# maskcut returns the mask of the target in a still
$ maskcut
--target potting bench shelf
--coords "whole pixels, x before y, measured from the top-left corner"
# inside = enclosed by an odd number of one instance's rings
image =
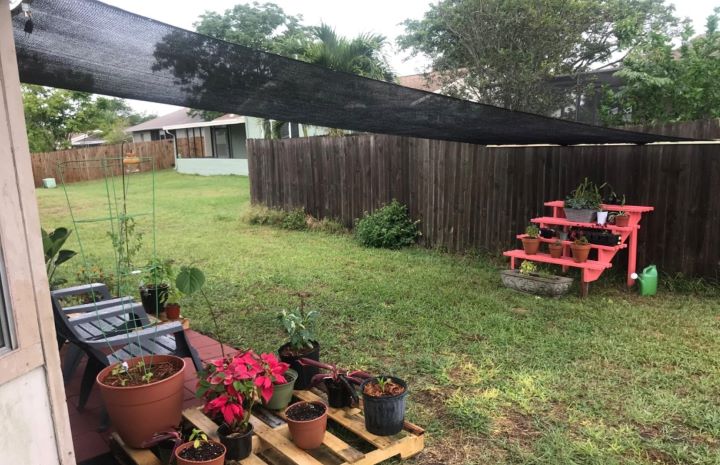
[[[337,435],[330,431],[326,431],[322,447],[315,450],[307,451],[297,448],[291,439],[288,427],[280,413],[260,408],[254,411],[251,420],[254,429],[252,454],[247,458],[238,462],[234,461],[225,461],[230,465],[374,465],[396,456],[404,459],[414,456],[424,449],[424,429],[405,421],[404,430],[396,436],[384,437],[374,435],[365,429],[362,411],[358,408],[349,408],[337,409],[328,407],[329,428],[333,422],[343,431]],[[114,432],[111,438],[116,455],[121,455],[132,460],[135,465],[163,465],[159,457],[149,450],[140,450],[128,448]],[[217,440],[217,425],[198,408],[190,408],[183,412],[184,420],[194,427],[202,430],[212,439]],[[295,399],[309,401],[325,401],[318,391],[294,391]]]
[[[628,225],[622,227],[614,225],[569,221],[564,214],[564,201],[558,200],[543,203],[547,207],[552,208],[552,215],[530,219],[532,223],[536,224],[541,228],[552,227],[559,227],[566,231],[570,228],[584,228],[608,231],[621,237],[617,245],[610,246],[594,244],[590,244],[592,249],[597,255],[597,259],[579,263],[575,262],[570,255],[570,249],[571,241],[562,241],[563,249],[562,258],[552,258],[549,254],[541,253],[530,255],[526,254],[523,249],[505,251],[504,255],[510,257],[510,268],[515,269],[517,259],[560,265],[565,273],[571,267],[581,269],[581,294],[586,297],[589,283],[597,280],[605,269],[612,267],[612,261],[619,250],[628,248],[627,286],[631,287],[634,283],[632,276],[636,269],[637,251],[637,236],[643,214],[651,212],[655,209],[650,206],[622,205],[614,205],[604,204],[600,207],[606,211],[615,212],[624,211],[628,217]],[[554,243],[555,239],[540,238],[541,242],[548,243]],[[521,239],[528,236],[520,233],[516,238]]]

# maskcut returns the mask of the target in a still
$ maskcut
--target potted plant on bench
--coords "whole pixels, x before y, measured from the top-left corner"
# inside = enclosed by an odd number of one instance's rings
[[[366,379],[360,386],[363,398],[363,409],[366,429],[371,433],[381,436],[389,436],[397,434],[403,429],[406,406],[406,398],[408,394],[407,382],[397,377],[391,376],[379,376]]]
[[[177,465],[195,465],[199,464],[206,465],[222,465],[225,463],[226,449],[224,445],[208,439],[206,434],[198,429],[193,429],[188,442],[182,444],[174,449],[174,455]]]
[[[586,177],[583,182],[567,197],[564,203],[564,211],[566,219],[569,221],[584,223],[593,223],[596,212],[600,209],[602,197],[599,188],[591,181]]]
[[[587,261],[588,257],[591,247],[588,240],[585,236],[581,236],[574,241],[570,246],[573,258],[575,262],[580,263]]]
[[[161,260],[156,258],[149,262],[142,277],[139,288],[140,295],[143,307],[148,314],[158,316],[160,312],[164,311],[164,306],[168,298],[173,275],[171,260]]]
[[[540,242],[539,237],[540,233],[540,229],[535,224],[531,224],[526,227],[525,232],[527,236],[522,238],[522,242],[524,251],[527,255],[533,255],[537,254],[539,248]]]
[[[563,244],[561,240],[560,239],[556,239],[553,243],[548,244],[548,248],[550,253],[551,258],[560,258],[562,257],[563,249]]]

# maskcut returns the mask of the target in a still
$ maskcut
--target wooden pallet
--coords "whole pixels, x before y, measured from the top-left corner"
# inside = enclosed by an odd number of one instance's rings
[[[276,412],[260,409],[253,413],[251,420],[254,428],[253,445],[253,453],[246,459],[239,462],[227,461],[228,465],[372,465],[396,456],[406,460],[424,449],[424,429],[405,421],[404,429],[399,435],[388,437],[377,436],[365,430],[362,412],[359,408],[342,409],[328,408],[329,424],[335,424],[325,434],[323,446],[313,451],[305,451],[296,447],[291,440],[287,424]],[[124,445],[117,434],[113,434],[111,438],[112,447],[118,457],[122,456],[129,457],[132,465],[162,465],[161,461],[152,451],[131,449]],[[195,427],[204,431],[209,437],[217,440],[217,425],[198,408],[191,408],[183,412],[184,419]],[[312,401],[323,400],[316,392],[306,391],[295,391],[295,397],[300,400]]]

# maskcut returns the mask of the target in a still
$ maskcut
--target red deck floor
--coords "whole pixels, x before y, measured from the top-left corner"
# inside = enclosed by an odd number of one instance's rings
[[[84,361],[65,388],[77,463],[105,454],[109,452],[108,439],[112,429],[98,433],[100,422],[101,402],[98,389],[94,388],[84,411],[80,412],[77,408],[80,389],[80,382],[84,368]],[[191,344],[197,349],[202,360],[217,358],[221,355],[221,350],[217,341],[189,329],[187,335]],[[201,403],[193,396],[196,383],[196,372],[191,360],[186,358],[187,366],[185,373],[185,395],[184,408],[197,405]],[[227,351],[234,351],[231,347],[225,346]]]

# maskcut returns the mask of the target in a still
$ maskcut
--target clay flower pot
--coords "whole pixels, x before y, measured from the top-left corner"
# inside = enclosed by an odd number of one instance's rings
[[[615,225],[619,227],[627,227],[629,224],[629,215],[618,215],[616,216],[615,217]]]
[[[587,261],[589,253],[591,248],[590,244],[582,245],[572,243],[570,247],[572,252],[573,260],[578,263],[581,263]]]
[[[302,401],[290,406],[285,410],[285,416],[293,443],[298,447],[302,449],[314,449],[319,447],[323,442],[327,424],[327,406],[321,402],[306,402]],[[295,419],[291,418],[297,415],[310,405],[315,406],[315,410],[322,409],[322,414],[313,418],[303,419],[305,418]]]
[[[531,238],[527,237],[522,239],[523,249],[527,255],[536,255],[539,249],[540,242],[538,238]]]
[[[190,460],[180,457],[180,453],[184,450],[189,448],[194,447],[194,442],[187,442],[182,444],[176,448],[174,454],[177,465],[195,465],[199,464],[206,465],[224,465],[225,462],[226,450],[225,446],[219,443],[213,441],[209,441],[209,443],[214,444],[220,446],[223,450],[222,454],[214,458],[208,460],[198,461]]]
[[[115,364],[105,368],[95,378],[112,424],[127,445],[134,448],[141,448],[144,442],[151,439],[154,433],[175,429],[181,423],[182,414],[185,361],[179,357],[167,355],[155,355],[133,358],[127,362],[129,366],[134,366],[142,359],[146,364],[170,362],[177,367],[178,371],[169,377],[159,381],[136,386],[116,387],[103,384],[104,380],[110,375]]]
[[[176,320],[180,318],[180,305],[176,303],[169,303],[165,305],[165,311],[167,319],[172,320]]]
[[[550,254],[552,258],[562,258],[563,249],[563,245],[561,244],[556,244],[552,243],[554,244],[549,244],[548,247]]]
[[[267,408],[273,410],[281,410],[287,407],[292,398],[295,382],[298,376],[297,372],[289,368],[284,375],[287,381],[286,383],[273,385],[273,393],[270,399],[264,403]]]

